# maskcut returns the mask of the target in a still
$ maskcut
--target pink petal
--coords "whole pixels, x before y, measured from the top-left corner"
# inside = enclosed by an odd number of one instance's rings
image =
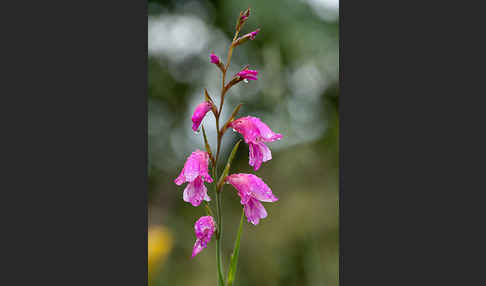
[[[210,201],[210,199],[208,195],[207,194],[207,189],[204,184],[201,178],[199,176],[197,179],[192,182],[188,183],[183,193],[183,200],[190,203],[194,206],[196,207],[200,205],[203,200]]]
[[[210,176],[208,172],[209,157],[208,153],[197,149],[188,157],[180,174],[174,181],[178,186],[185,182],[191,182],[195,180],[198,176],[202,177],[204,181],[208,182],[212,182],[214,180]]]
[[[242,173],[238,174],[233,174],[227,177],[226,181],[238,190],[238,194],[241,199],[241,204],[246,204],[251,198],[255,198],[261,201],[268,202],[274,202],[279,199],[275,196],[274,196],[271,189],[266,185],[262,179],[257,176],[252,174],[247,174]]]
[[[243,117],[235,120],[231,122],[230,126],[238,132],[242,134],[245,139],[245,142],[256,141],[270,142],[281,139],[283,135],[275,133],[264,123],[258,118],[250,116],[246,116],[248,117]]]
[[[184,174],[184,169],[183,169],[179,176],[174,180],[175,184],[180,185],[184,183],[185,182],[186,182]]]
[[[249,165],[254,167],[254,170],[257,171],[260,167],[262,163],[263,159],[263,154],[260,149],[258,145],[251,142],[249,144]]]
[[[250,119],[249,119],[258,131],[261,138],[266,142],[270,142],[281,139],[282,138],[281,134],[274,133],[269,127],[258,118],[254,117],[250,117]]]
[[[265,162],[266,162],[272,159],[272,155],[271,151],[268,147],[267,145],[262,142],[261,141],[258,145],[260,149],[260,151],[263,155],[263,157],[262,161]]]
[[[271,150],[262,142],[258,142],[256,143],[250,142],[249,145],[249,165],[254,167],[254,170],[257,171],[260,167],[262,163],[271,160],[272,158]]]
[[[257,176],[252,174],[248,174],[249,186],[250,191],[255,198],[261,201],[266,202],[273,202],[278,201],[278,198],[275,196],[270,188],[262,179]]]
[[[261,203],[258,200],[254,199],[250,199],[248,203],[244,205],[244,211],[248,221],[249,222],[255,225],[259,225],[259,220],[264,218],[267,217],[267,213],[265,209]]]
[[[201,244],[201,240],[200,239],[196,239],[196,241],[193,247],[192,255],[191,258],[193,258],[198,254],[204,249]]]

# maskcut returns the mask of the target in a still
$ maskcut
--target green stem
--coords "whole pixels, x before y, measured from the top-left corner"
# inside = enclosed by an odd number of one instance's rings
[[[220,194],[222,188],[218,189],[217,182],[217,165],[219,157],[221,146],[221,141],[223,134],[219,127],[219,121],[223,106],[224,102],[224,97],[226,92],[225,87],[225,80],[226,72],[229,66],[230,65],[233,47],[233,43],[237,36],[239,32],[238,29],[235,34],[234,38],[228,52],[228,56],[226,65],[222,73],[222,83],[221,98],[220,107],[217,113],[216,118],[216,128],[218,136],[217,139],[217,150],[214,165],[212,170],[213,174],[215,190],[217,209],[217,231],[216,242],[217,244],[216,251],[218,271],[218,286],[225,286],[223,275],[222,262],[222,251],[221,247],[222,239],[222,225],[221,194]]]
[[[221,202],[221,198],[219,193],[216,194],[217,202],[217,208],[219,216],[218,223],[218,231],[217,248],[217,253],[218,265],[220,280],[221,285],[224,285],[223,271],[222,266],[222,248],[221,250],[222,244],[222,227]]]
[[[224,281],[222,265],[221,240],[222,242],[222,228],[221,201],[220,203],[221,199],[219,192],[217,190],[217,185],[215,180],[214,184],[214,188],[216,197],[216,206],[217,224],[216,247],[216,251],[218,282],[218,286],[224,286]],[[216,168],[213,168],[213,177],[215,178],[217,177],[217,173]]]

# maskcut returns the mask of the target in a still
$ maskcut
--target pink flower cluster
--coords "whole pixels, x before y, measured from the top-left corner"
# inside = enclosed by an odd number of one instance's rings
[[[218,161],[220,139],[228,127],[241,134],[249,148],[249,164],[256,171],[260,169],[262,163],[272,159],[272,152],[266,144],[281,139],[282,135],[273,131],[257,117],[247,116],[236,119],[232,117],[240,110],[236,108],[234,113],[222,129],[218,131],[218,153],[214,158],[206,141],[207,152],[196,149],[188,157],[180,174],[174,181],[178,186],[187,183],[183,193],[183,200],[196,207],[204,201],[211,201],[204,182],[212,183],[213,179],[209,174],[209,162],[212,161],[212,168],[215,168],[214,164]],[[249,223],[257,226],[262,218],[267,217],[268,213],[261,202],[276,202],[278,199],[267,184],[256,175],[243,173],[231,174],[223,173],[228,176],[219,179],[216,189],[220,192],[223,181],[233,186],[236,190],[243,208],[244,213]],[[194,226],[196,239],[193,249],[192,258],[206,248],[216,230],[216,220],[211,216],[203,216],[197,220]],[[226,91],[234,85],[243,80],[258,80],[258,71],[245,68],[236,74],[228,84],[224,86],[224,77],[228,67],[223,64],[217,55],[210,53],[210,62],[218,66],[223,74],[223,83],[222,98]],[[197,105],[191,118],[193,124],[192,129],[197,131],[207,113],[212,110],[219,124],[219,111],[206,91],[206,100]],[[233,41],[231,49],[249,39],[253,41],[260,30],[258,29]],[[240,13],[236,35],[250,14],[250,10]],[[231,57],[228,55],[228,66]]]

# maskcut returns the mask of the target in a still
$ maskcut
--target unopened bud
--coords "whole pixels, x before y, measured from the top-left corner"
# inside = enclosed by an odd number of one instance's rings
[[[214,54],[214,52],[210,54],[210,62],[218,66],[221,71],[224,72],[224,68],[225,69],[223,64],[218,56]]]
[[[247,10],[240,12],[240,15],[237,22],[237,27],[235,28],[239,31],[242,28],[244,23],[245,23],[248,18],[250,14],[250,8],[247,9]]]
[[[256,30],[250,33],[246,34],[243,36],[237,39],[233,44],[234,48],[235,47],[249,40],[254,40],[257,34],[259,33],[260,29],[256,29]]]

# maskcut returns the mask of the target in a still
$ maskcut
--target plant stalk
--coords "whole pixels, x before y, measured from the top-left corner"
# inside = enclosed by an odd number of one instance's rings
[[[221,146],[221,142],[223,133],[219,126],[219,120],[222,113],[222,109],[223,107],[225,94],[227,90],[225,88],[225,78],[227,70],[230,64],[231,59],[233,50],[233,44],[239,33],[239,30],[237,29],[234,36],[233,40],[229,48],[226,66],[222,72],[222,85],[220,106],[216,116],[217,142],[217,149],[214,166],[213,167],[213,178],[217,180],[217,167]],[[216,248],[218,280],[218,286],[225,286],[223,275],[222,262],[222,250],[221,246],[222,242],[222,225],[221,188],[223,187],[218,188],[217,181],[213,182],[215,186],[215,190],[217,209],[217,222],[218,226],[216,240],[217,245]]]

